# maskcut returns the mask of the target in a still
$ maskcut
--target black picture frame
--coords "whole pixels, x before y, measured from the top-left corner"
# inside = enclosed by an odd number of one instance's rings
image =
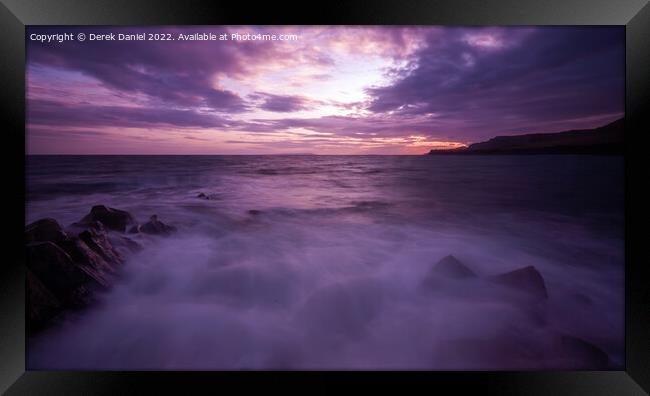
[[[453,389],[455,394],[467,391],[498,394],[635,395],[650,392],[650,293],[643,227],[647,212],[647,196],[643,184],[648,178],[642,135],[649,132],[647,105],[650,101],[650,6],[646,0],[562,0],[542,1],[530,0],[474,1],[470,0],[336,1],[312,3],[194,1],[98,0],[0,0],[0,91],[3,113],[2,128],[5,141],[4,160],[5,230],[4,258],[0,265],[0,391],[10,395],[35,394],[112,394],[149,393],[179,385],[184,392],[198,392],[204,385],[209,392],[221,391],[225,385],[236,385],[241,390],[250,386],[303,387],[305,380],[316,382],[301,390],[338,391],[338,380],[358,380],[386,391],[410,391],[405,387],[416,381],[426,391]],[[509,372],[265,372],[103,372],[25,371],[25,284],[23,244],[25,183],[25,25],[244,25],[296,24],[303,25],[579,25],[624,25],[626,33],[626,207],[626,358],[624,371]]]

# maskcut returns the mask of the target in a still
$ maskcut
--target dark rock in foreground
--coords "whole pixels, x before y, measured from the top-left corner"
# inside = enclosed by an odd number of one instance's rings
[[[46,287],[42,283],[36,275],[29,269],[26,270],[26,298],[27,308],[26,312],[27,318],[27,331],[30,332],[43,328],[47,323],[59,313],[62,307],[59,299]]]
[[[27,332],[42,330],[66,309],[83,307],[94,301],[95,290],[111,288],[126,255],[141,250],[140,244],[119,233],[110,235],[109,230],[124,232],[127,226],[135,223],[133,216],[125,211],[97,204],[80,222],[73,224],[66,232],[56,220],[49,218],[39,220],[26,226],[25,233],[27,264]],[[139,231],[150,234],[165,235],[175,231],[175,227],[162,223],[154,214],[149,222],[137,227]]]
[[[136,233],[140,232],[148,234],[159,235],[168,235],[176,231],[176,227],[168,225],[162,222],[158,219],[157,215],[151,215],[149,222],[139,225],[133,227],[128,231],[131,233]]]
[[[548,297],[546,286],[543,278],[534,266],[528,266],[496,276],[490,279],[494,282],[525,293],[536,299],[547,299]]]
[[[478,276],[469,268],[452,255],[448,255],[439,260],[435,265],[433,265],[421,283],[421,287],[427,290],[435,290],[447,279],[455,279],[459,280],[473,278]]]
[[[211,198],[209,196],[202,192],[198,194],[197,197],[198,198],[208,200]]]
[[[119,264],[122,262],[122,258],[120,254],[114,250],[106,232],[105,231],[102,224],[98,222],[95,226],[79,233],[79,239],[83,241],[91,250],[103,258],[103,259],[112,264]]]
[[[464,264],[460,262],[457,258],[452,255],[448,255],[437,262],[432,269],[432,274],[440,275],[452,278],[467,278],[476,277],[476,274]]]
[[[474,298],[492,298],[512,300],[511,290],[521,294],[521,298],[514,299],[512,303],[521,307],[537,322],[544,322],[542,313],[536,311],[538,303],[546,300],[548,296],[545,282],[542,276],[535,267],[529,266],[498,275],[479,279],[476,273],[452,255],[448,255],[434,264],[422,281],[421,286],[428,290],[435,290],[449,285],[448,280],[459,280],[476,279],[483,284],[492,284],[492,287],[480,287],[476,289],[468,289],[466,293],[461,290],[460,294]],[[500,288],[496,285],[504,287]]]
[[[103,205],[97,205],[92,207],[90,213],[83,218],[77,225],[84,226],[90,225],[98,221],[102,223],[106,228],[122,232],[125,232],[129,225],[136,224],[132,216],[129,212],[113,208],[107,207]]]
[[[91,277],[93,282],[97,285],[103,288],[108,288],[112,282],[112,277],[116,274],[117,268],[113,265],[121,263],[121,261],[116,263],[107,262],[98,254],[94,251],[81,239],[75,238],[60,245],[62,249],[66,252],[73,261],[75,265]]]
[[[143,246],[139,243],[129,238],[122,235],[109,235],[109,239],[114,250],[123,256],[127,255],[131,253],[136,253],[142,250]]]
[[[44,218],[26,226],[25,233],[25,239],[27,243],[36,242],[46,242],[44,241],[58,242],[69,239],[66,233],[56,220],[49,218]]]
[[[68,308],[77,308],[85,306],[93,300],[93,290],[109,288],[117,271],[117,266],[123,262],[122,256],[113,249],[101,224],[94,224],[94,228],[82,231],[78,236],[69,236],[56,221],[51,219],[43,219],[26,226],[26,238],[28,242],[26,246],[27,262],[29,277],[27,284],[27,294],[28,329],[34,330],[42,327],[57,314]]]
[[[78,266],[66,252],[58,246],[52,242],[38,242],[28,244],[26,247],[28,269],[32,272],[33,276],[39,280],[43,287],[65,305],[70,306],[82,306],[87,302],[88,292],[87,285],[92,285],[94,281],[93,277]],[[35,307],[28,307],[28,311],[38,310],[41,308]],[[41,291],[40,294],[46,294]]]

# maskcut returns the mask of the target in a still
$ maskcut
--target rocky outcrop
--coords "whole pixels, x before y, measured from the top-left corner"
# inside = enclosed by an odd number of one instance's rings
[[[143,224],[140,228],[141,232],[149,234],[160,235],[168,235],[176,231],[176,227],[168,225],[159,220],[158,219],[157,215],[152,215],[147,223]]]
[[[437,262],[432,268],[431,274],[438,275],[457,279],[476,277],[476,274],[464,264],[460,262],[457,258],[452,255],[448,255]]]
[[[529,297],[526,302],[547,300],[548,296],[546,285],[544,279],[537,269],[533,266],[528,266],[494,276],[479,279],[483,283],[501,285],[506,289],[513,290]],[[446,279],[463,279],[478,278],[477,274],[464,264],[452,255],[448,255],[437,262],[424,277],[422,285],[430,289],[435,289],[446,282]],[[499,295],[499,293],[488,292],[490,294]],[[490,290],[494,289],[492,286]]]
[[[527,333],[467,338],[451,339],[435,347],[437,358],[448,361],[447,369],[466,368],[467,362],[473,362],[472,369],[485,369],[497,367],[505,369],[525,369],[533,357],[542,361],[550,362],[548,367],[558,367],[566,369],[611,369],[616,366],[604,350],[575,334],[571,335],[558,332],[547,318],[548,299],[549,295],[545,279],[535,266],[527,266],[493,276],[480,277],[452,255],[443,258],[430,268],[422,280],[423,291],[432,292],[441,291],[440,295],[448,296],[452,295],[476,301],[508,305],[517,319],[513,324],[524,324],[544,331],[533,333],[540,343],[541,348],[533,347],[530,341],[531,333]],[[574,301],[589,308],[593,303],[590,297],[576,292],[572,297]]]
[[[469,146],[452,149],[432,149],[428,155],[464,155],[535,154],[598,154],[621,155],[624,151],[624,119],[620,119],[605,125],[592,129],[567,131],[551,133],[541,133],[507,136],[497,136],[487,141],[470,144]]]
[[[83,307],[94,301],[95,291],[110,288],[117,276],[126,256],[141,249],[141,244],[122,234],[128,225],[136,224],[133,216],[126,211],[99,205],[93,207],[89,214],[66,230],[55,220],[48,217],[26,225],[25,232],[27,267],[27,329],[31,332],[44,328],[66,309]],[[154,214],[148,222],[137,228],[147,234],[167,235],[177,228],[163,223]]]
[[[176,231],[176,227],[168,225],[162,222],[158,219],[157,215],[152,215],[147,223],[141,225],[137,225],[133,227],[128,231],[131,233],[141,233],[157,235],[169,235]]]
[[[66,233],[56,220],[49,218],[44,218],[28,225],[25,230],[25,239],[27,243],[34,242],[43,242],[47,241],[56,242],[67,240],[68,236]]]
[[[132,239],[122,235],[108,235],[109,240],[114,251],[118,252],[122,257],[127,256],[133,253],[137,253],[143,249],[142,245]]]
[[[46,287],[42,283],[36,275],[29,269],[26,270],[26,301],[27,305],[26,316],[27,332],[33,332],[42,328],[54,317],[60,312],[62,306],[60,300]]]
[[[425,276],[420,285],[423,289],[431,291],[436,290],[442,285],[450,279],[455,280],[460,280],[478,277],[469,267],[468,267],[451,254],[441,259],[432,266]]]
[[[122,232],[125,232],[128,226],[137,223],[129,212],[113,208],[107,207],[103,205],[97,205],[92,207],[90,213],[84,217],[81,221],[75,224],[82,226],[90,226],[97,222],[101,222],[106,228]]]
[[[78,236],[80,240],[84,242],[91,250],[109,263],[114,264],[118,264],[122,262],[122,258],[119,252],[115,251],[101,222],[96,222],[95,224],[86,230],[82,231]]]
[[[89,301],[88,288],[96,284],[92,276],[77,265],[67,253],[60,247],[52,242],[33,242],[26,245],[27,266],[35,278],[39,280],[42,286],[66,306],[82,306]],[[28,311],[40,309],[37,307],[28,307]]]
[[[548,295],[544,279],[534,266],[528,266],[523,268],[522,268],[492,277],[491,280],[494,282],[516,290],[526,294],[535,299],[544,300],[548,298]]]
[[[108,288],[117,270],[116,265],[121,264],[122,259],[107,241],[105,231],[98,229],[85,230],[77,236],[71,236],[53,219],[44,219],[26,226],[26,250],[28,274],[27,281],[27,327],[29,331],[36,331],[44,327],[59,314],[67,309],[84,307],[94,300],[93,294],[95,290]]]
[[[66,252],[78,268],[85,272],[93,281],[97,285],[106,288],[110,286],[112,279],[118,271],[114,264],[120,264],[121,262],[112,263],[105,260],[88,246],[84,241],[79,238],[74,238],[60,244],[61,248]]]

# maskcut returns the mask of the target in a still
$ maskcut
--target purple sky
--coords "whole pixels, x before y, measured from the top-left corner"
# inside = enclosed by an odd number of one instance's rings
[[[624,27],[250,27],[212,27],[27,27],[27,144],[29,154],[258,154],[271,153],[374,154],[421,154],[432,148],[453,147],[504,135],[596,127],[624,116]],[[72,41],[44,43],[30,40],[31,34],[76,33],[170,33],[175,41]],[[297,35],[296,41],[182,41],[178,34],[207,33],[256,33]]]

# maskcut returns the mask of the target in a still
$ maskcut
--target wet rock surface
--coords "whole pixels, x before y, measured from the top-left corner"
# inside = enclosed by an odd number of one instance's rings
[[[95,301],[95,291],[109,289],[113,284],[126,257],[142,249],[141,244],[122,234],[129,224],[136,224],[134,217],[128,212],[98,204],[80,221],[73,224],[66,230],[53,218],[44,218],[27,225],[25,229],[25,245],[27,261],[27,328],[30,333],[46,327],[65,311],[71,309],[82,308]],[[175,231],[175,227],[162,223],[155,215],[138,229],[145,233],[159,235],[167,235]]]
[[[122,258],[119,252],[115,251],[106,233],[100,223],[98,228],[90,228],[78,234],[80,240],[84,242],[92,251],[108,262],[114,264],[118,264],[122,262]]]
[[[157,215],[152,215],[149,221],[139,227],[139,231],[147,234],[162,235],[168,235],[176,231],[175,227],[168,225],[159,220],[158,219]]]
[[[81,226],[89,226],[96,222],[101,222],[106,228],[122,232],[126,231],[127,227],[135,223],[133,216],[128,212],[123,210],[112,208],[102,205],[97,205],[92,207],[90,213],[83,218],[77,224]]]
[[[56,242],[67,240],[68,236],[66,233],[56,220],[49,218],[44,218],[28,225],[25,230],[25,238],[26,242],[43,242],[47,241]]]
[[[426,289],[433,290],[441,289],[451,280],[459,280],[477,282],[481,287],[468,287],[466,292],[460,294],[466,297],[506,299],[514,300],[519,304],[530,306],[548,300],[548,294],[545,281],[540,272],[533,266],[528,266],[492,276],[480,277],[465,264],[452,255],[448,255],[437,261],[424,276],[420,285]]]
[[[530,339],[533,335],[519,332],[515,323],[508,329],[510,336],[493,335],[482,338],[456,338],[450,333],[448,342],[437,345],[434,349],[436,356],[447,360],[446,369],[468,369],[464,366],[468,360],[474,363],[473,369],[485,369],[489,368],[510,369],[525,367],[528,362],[537,360],[549,362],[548,368],[565,367],[572,369],[610,369],[615,366],[607,353],[587,340],[552,329],[546,317],[549,294],[543,275],[533,266],[527,266],[493,276],[480,277],[459,260],[450,255],[436,262],[424,276],[422,284],[428,291],[449,291],[449,286],[467,285],[466,292],[456,295],[479,303],[508,305],[517,311],[518,324],[524,323],[532,328],[545,329],[546,335],[544,339],[539,339],[539,346],[534,346]],[[574,294],[575,300],[584,306],[589,306],[593,303],[586,295]]]
[[[533,265],[518,269],[496,276],[490,279],[496,283],[524,293],[533,298],[540,300],[544,300],[548,298],[548,295],[544,279],[537,269]]]
[[[26,312],[27,316],[27,331],[30,332],[43,328],[47,322],[51,320],[61,309],[61,301],[46,287],[42,283],[36,275],[29,269],[26,272],[26,298],[27,308]]]
[[[60,247],[52,242],[38,242],[28,244],[26,248],[28,267],[39,279],[46,280],[44,283],[52,292],[63,300],[69,297],[69,291],[81,285],[92,282],[92,277],[78,266],[72,259],[69,254]]]
[[[429,271],[425,275],[420,285],[421,288],[430,291],[438,290],[445,285],[446,280],[465,280],[477,277],[476,273],[459,260],[454,255],[449,255],[442,258],[432,265]]]
[[[476,273],[470,269],[464,264],[460,262],[457,258],[452,255],[449,255],[439,260],[432,269],[432,274],[445,276],[447,277],[460,279],[461,278],[468,278],[477,277]]]

